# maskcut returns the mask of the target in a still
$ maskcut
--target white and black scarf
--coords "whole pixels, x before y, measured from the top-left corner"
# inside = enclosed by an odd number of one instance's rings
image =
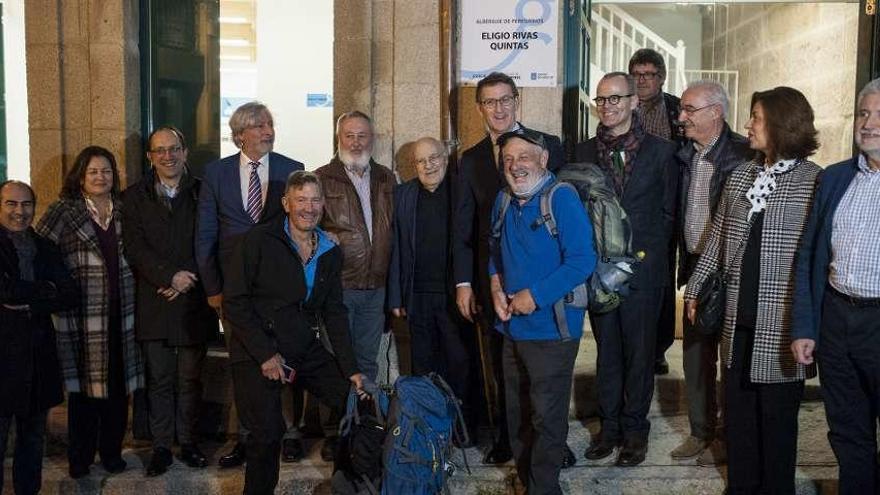
[[[750,189],[747,190],[746,196],[751,204],[751,208],[746,219],[750,221],[752,216],[756,213],[763,211],[766,207],[767,199],[776,188],[776,176],[792,169],[797,163],[798,159],[784,159],[778,161],[768,168],[763,164],[758,164],[758,174]]]

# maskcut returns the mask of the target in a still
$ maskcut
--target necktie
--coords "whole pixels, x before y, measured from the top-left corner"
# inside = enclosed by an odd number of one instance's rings
[[[250,173],[247,198],[247,206],[246,211],[255,223],[258,222],[261,214],[262,206],[262,193],[260,181],[257,171],[260,162],[250,162],[251,169]]]
[[[620,150],[616,150],[612,152],[612,161],[619,175],[623,179],[625,179],[625,164],[622,156]]]

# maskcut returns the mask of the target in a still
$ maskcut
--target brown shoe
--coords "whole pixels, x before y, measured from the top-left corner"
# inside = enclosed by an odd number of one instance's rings
[[[693,436],[688,436],[683,443],[671,451],[670,455],[673,459],[680,460],[690,459],[699,456],[709,444],[707,441]]]
[[[726,444],[722,441],[716,438],[708,447],[704,449],[697,458],[697,463],[699,466],[708,467],[726,464]]]

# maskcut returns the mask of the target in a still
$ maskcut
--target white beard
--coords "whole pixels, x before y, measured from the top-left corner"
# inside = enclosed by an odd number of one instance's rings
[[[339,158],[346,168],[350,170],[363,171],[369,166],[370,161],[370,157],[368,154],[364,154],[358,157],[354,157],[348,152],[340,149],[338,152]]]

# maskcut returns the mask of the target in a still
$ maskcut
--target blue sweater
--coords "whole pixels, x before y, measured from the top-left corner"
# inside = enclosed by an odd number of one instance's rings
[[[515,315],[507,322],[498,321],[496,329],[514,340],[555,340],[560,338],[552,306],[591,274],[595,268],[596,260],[591,223],[579,198],[573,190],[566,188],[559,189],[554,195],[551,207],[557,224],[558,238],[553,238],[544,225],[533,227],[540,214],[540,196],[556,182],[553,175],[541,191],[521,206],[514,197],[506,213],[498,246],[490,254],[489,275],[502,274],[505,293],[512,295],[523,289],[529,289],[538,308],[531,315]],[[572,338],[577,339],[581,337],[585,311],[566,307],[566,318]],[[498,194],[492,212],[492,225],[499,215],[502,194]]]

